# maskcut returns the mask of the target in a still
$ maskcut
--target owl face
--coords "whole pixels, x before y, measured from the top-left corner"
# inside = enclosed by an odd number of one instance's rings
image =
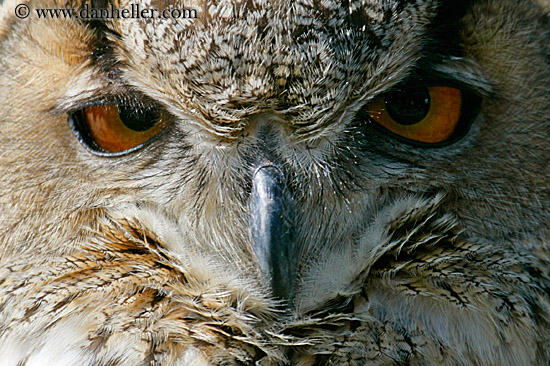
[[[48,258],[68,255],[112,231],[122,238],[130,232],[146,233],[183,266],[196,260],[258,292],[258,298],[280,300],[284,309],[297,317],[317,311],[345,294],[356,294],[376,266],[392,266],[391,261],[381,263],[384,242],[424,234],[415,244],[452,234],[478,247],[524,253],[550,238],[548,156],[550,152],[548,84],[550,78],[547,18],[532,4],[509,0],[456,2],[431,0],[403,1],[217,1],[117,1],[118,8],[187,9],[189,17],[106,19],[38,19],[33,10],[53,7],[52,2],[33,1],[29,18],[14,18],[14,2],[7,1],[0,15],[0,109],[0,139],[3,150],[0,154],[0,257],[6,262],[18,255]],[[381,309],[395,303],[371,293]],[[109,2],[86,3],[87,9],[108,8]],[[80,2],[69,2],[74,9],[82,9]]]
[[[64,117],[57,118],[71,152],[64,167],[74,163],[94,187],[95,195],[85,194],[90,205],[111,207],[138,202],[160,206],[172,217],[191,226],[198,241],[217,252],[249,247],[250,201],[255,171],[264,163],[276,166],[282,178],[284,216],[293,234],[293,248],[302,262],[317,251],[335,247],[364,228],[364,217],[397,198],[412,194],[421,196],[439,193],[448,196],[447,210],[459,215],[469,235],[493,239],[536,228],[543,222],[534,215],[541,210],[528,179],[522,184],[517,177],[537,177],[545,168],[544,149],[533,149],[521,140],[547,128],[530,116],[541,113],[530,90],[509,92],[495,107],[488,96],[496,92],[495,77],[503,78],[500,88],[524,77],[501,70],[505,65],[487,66],[479,57],[492,57],[471,49],[481,42],[502,42],[498,37],[485,40],[468,20],[465,7],[430,1],[420,1],[404,4],[396,1],[344,4],[288,4],[284,2],[185,4],[186,8],[197,9],[197,19],[126,19],[84,23],[53,21],[52,32],[78,32],[79,47],[64,50],[68,71],[52,108]],[[511,156],[533,156],[517,163],[500,157]],[[119,117],[125,130],[113,127]],[[491,115],[493,108],[502,112],[504,104],[508,112]],[[239,259],[251,253],[238,253]]]

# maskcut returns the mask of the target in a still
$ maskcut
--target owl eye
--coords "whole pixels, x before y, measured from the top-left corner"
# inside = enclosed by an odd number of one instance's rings
[[[390,132],[409,141],[430,144],[436,144],[446,142],[461,134],[465,129],[468,117],[472,113],[467,113],[464,104],[465,96],[469,102],[471,97],[465,95],[460,89],[444,86],[432,86],[415,88],[401,89],[391,92],[372,101],[366,108],[366,112],[369,117]]]
[[[86,107],[71,116],[73,128],[83,143],[94,152],[101,154],[105,153],[109,155],[132,151],[140,147],[161,132],[168,125],[165,117],[159,109],[151,106],[136,106],[120,104],[111,104]]]

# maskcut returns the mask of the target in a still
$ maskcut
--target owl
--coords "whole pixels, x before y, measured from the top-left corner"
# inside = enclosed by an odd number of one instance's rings
[[[479,365],[489,366],[548,365],[550,361],[550,8],[548,0],[349,0],[43,1],[5,0],[0,9],[0,366],[173,366],[254,365],[262,366]]]

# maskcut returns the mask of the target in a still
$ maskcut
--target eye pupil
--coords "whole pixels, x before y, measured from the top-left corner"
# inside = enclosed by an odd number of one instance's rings
[[[142,132],[153,128],[158,121],[160,115],[159,111],[152,108],[138,108],[130,106],[118,105],[118,110],[119,116],[124,125],[130,129],[134,131]]]
[[[413,125],[423,120],[427,115],[430,109],[431,102],[429,92],[427,88],[418,88],[420,89],[408,90],[401,90],[393,92],[387,95],[385,99],[386,109],[392,119],[399,124],[404,125]]]

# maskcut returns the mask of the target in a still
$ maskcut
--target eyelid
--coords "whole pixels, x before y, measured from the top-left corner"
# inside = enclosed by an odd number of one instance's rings
[[[116,80],[107,79],[105,76],[97,75],[97,71],[92,70],[88,70],[74,80],[63,97],[59,99],[53,112],[60,113],[70,113],[88,107],[96,105],[118,104],[130,102],[134,104],[145,104],[150,103],[156,106],[156,102],[136,89],[130,86],[122,84]]]
[[[432,81],[444,82],[447,86],[452,86],[472,94],[482,97],[490,95],[493,91],[493,86],[487,78],[482,72],[480,68],[474,60],[464,57],[450,57],[442,62],[432,65],[429,69],[429,75],[437,78]]]
[[[136,93],[125,93],[117,95],[107,95],[99,97],[89,98],[83,99],[67,108],[65,112],[68,113],[72,113],[89,107],[109,105],[125,105],[133,107],[146,108],[158,107],[158,108],[162,109],[159,105],[147,97]]]
[[[400,83],[400,85],[414,85],[427,87],[432,86],[441,85],[453,87],[469,94],[480,98],[490,96],[493,91],[493,86],[482,72],[476,62],[468,58],[451,56],[437,63],[421,62],[411,73],[412,76]]]

